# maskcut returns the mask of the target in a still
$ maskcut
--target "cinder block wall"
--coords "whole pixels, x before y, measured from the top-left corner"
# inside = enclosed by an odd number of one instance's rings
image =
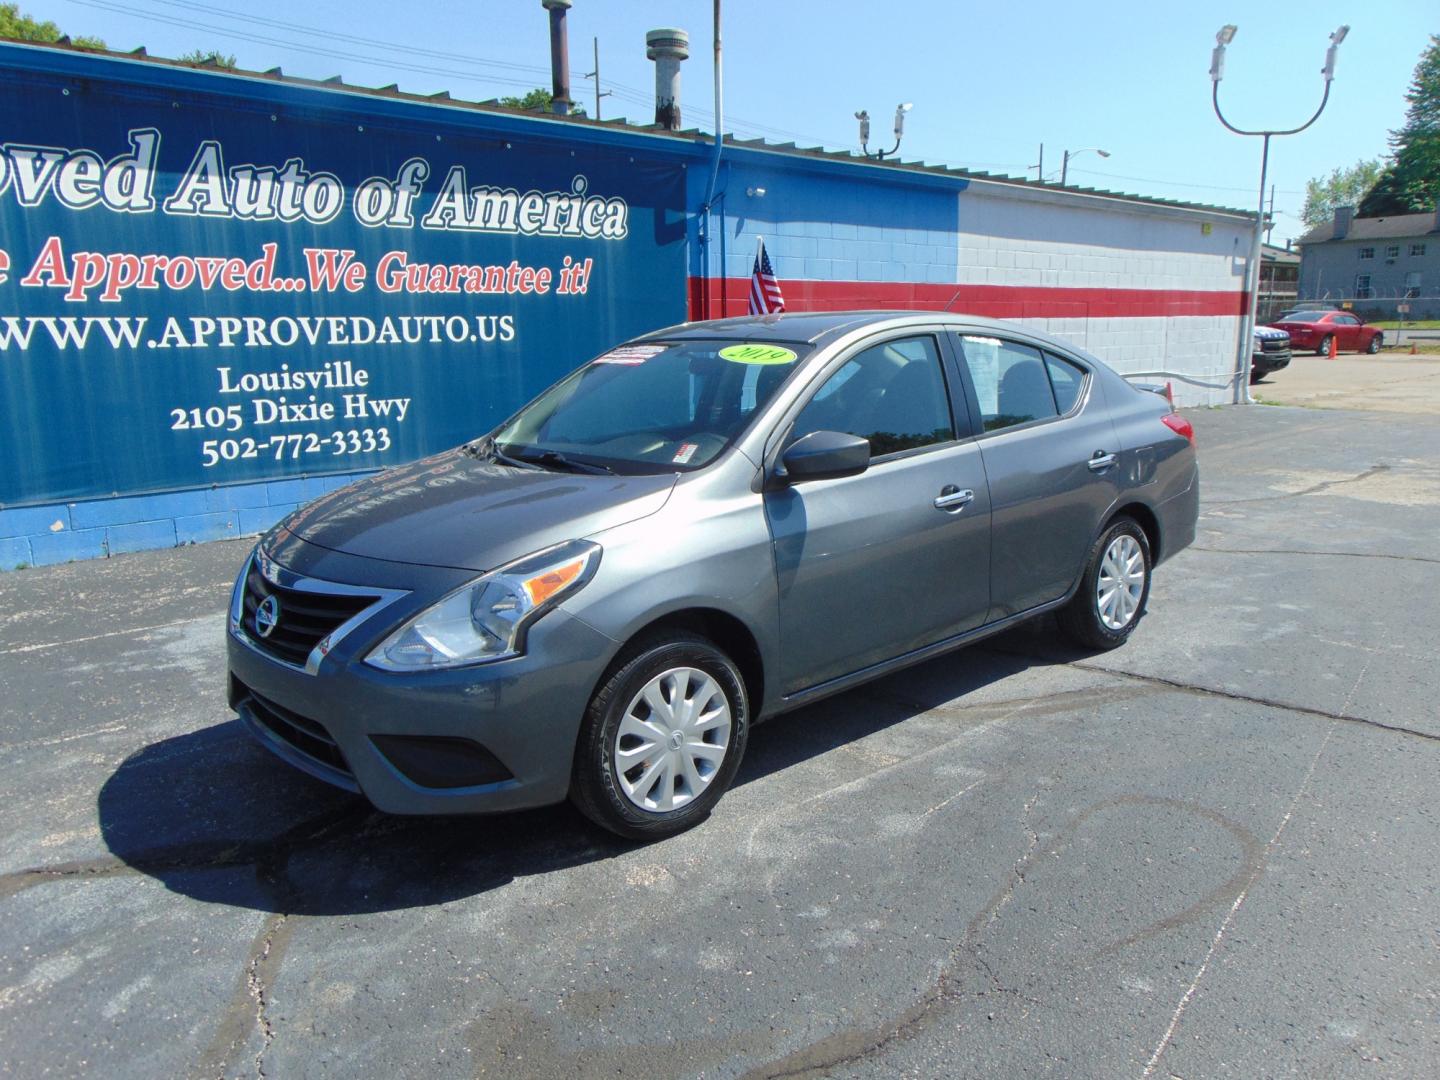
[[[292,479],[205,489],[0,510],[0,571],[111,556],[123,553],[260,534],[300,505],[368,473]]]
[[[876,170],[816,176],[813,163],[742,151],[733,154],[723,176],[723,213],[713,223],[726,236],[722,278],[718,238],[705,255],[713,276],[691,281],[691,317],[744,314],[757,238],[763,238],[790,311],[865,308],[946,310],[1013,320],[1068,339],[1126,374],[1168,372],[1173,385],[1181,405],[1230,402],[1243,322],[1245,267],[1250,235],[1244,215],[1173,207],[972,179],[934,184],[912,173]]]

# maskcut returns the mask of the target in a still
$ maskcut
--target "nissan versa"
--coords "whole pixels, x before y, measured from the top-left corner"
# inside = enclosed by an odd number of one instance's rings
[[[665,837],[702,821],[734,778],[754,723],[1054,610],[1069,637],[1097,650],[1122,644],[1145,612],[1153,566],[1193,541],[1199,487],[1191,426],[1154,392],[1133,387],[1090,355],[1042,333],[970,317],[892,312],[802,314],[688,324],[634,339],[590,361],[479,440],[339,489],[294,513],[262,538],[235,583],[228,633],[230,701],[252,733],[281,758],[392,813],[494,812],[570,799],[599,825],[633,838]]]

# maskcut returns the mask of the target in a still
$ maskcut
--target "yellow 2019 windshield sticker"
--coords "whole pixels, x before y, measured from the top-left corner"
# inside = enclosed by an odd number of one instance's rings
[[[727,346],[719,350],[719,356],[728,361],[745,364],[760,365],[789,364],[797,360],[797,355],[793,350],[775,345],[752,343]]]

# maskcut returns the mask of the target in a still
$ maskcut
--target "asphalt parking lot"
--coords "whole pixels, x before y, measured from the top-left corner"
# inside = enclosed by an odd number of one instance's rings
[[[1205,488],[1199,541],[1159,570],[1145,623],[1122,651],[1096,656],[1062,651],[1043,623],[757,728],[736,787],[700,829],[652,846],[626,845],[594,830],[567,806],[499,819],[387,818],[277,762],[249,742],[224,705],[223,607],[245,544],[222,543],[0,575],[0,1072],[20,1076],[712,1076],[1433,1077],[1440,1059],[1440,729],[1435,678],[1440,615],[1440,416],[1263,407],[1195,411]]]

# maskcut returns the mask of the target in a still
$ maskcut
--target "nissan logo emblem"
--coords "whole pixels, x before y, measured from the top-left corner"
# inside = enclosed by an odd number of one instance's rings
[[[269,595],[258,605],[253,618],[253,623],[256,633],[262,638],[268,638],[273,632],[278,624],[280,616],[280,605],[276,595]]]

